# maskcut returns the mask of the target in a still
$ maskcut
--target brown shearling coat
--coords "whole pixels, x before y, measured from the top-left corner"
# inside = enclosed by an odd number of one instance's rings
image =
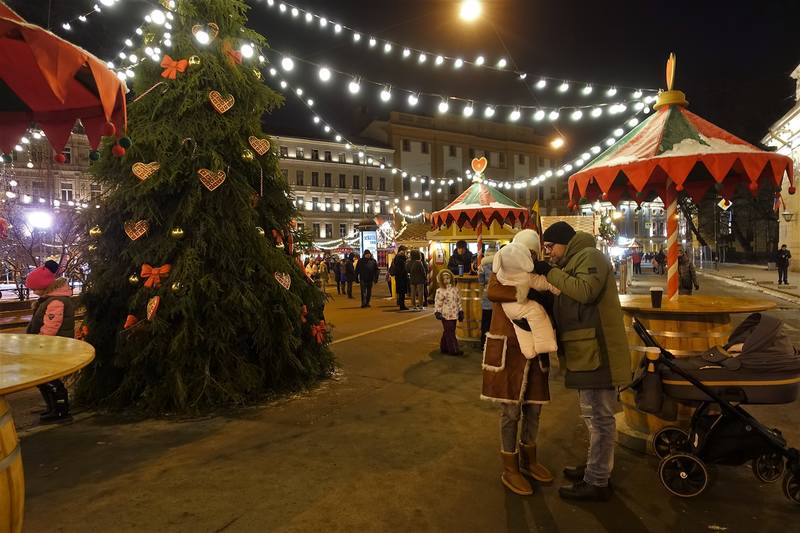
[[[499,283],[495,274],[492,274],[487,287],[488,298],[492,303],[492,317],[484,351],[482,366],[483,382],[481,399],[504,403],[531,403],[540,404],[549,403],[548,358],[540,356],[530,360],[526,359],[520,349],[513,325],[504,312],[501,303],[516,301],[516,288],[512,286],[505,286]]]

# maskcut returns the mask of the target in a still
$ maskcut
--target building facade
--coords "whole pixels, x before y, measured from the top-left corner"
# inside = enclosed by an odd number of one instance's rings
[[[778,153],[792,157],[795,170],[800,164],[800,64],[790,76],[796,81],[795,105],[782,117],[771,126],[767,134],[762,140],[763,144],[775,148]],[[789,185],[788,180],[785,176],[782,184],[781,203],[779,207],[779,245],[786,244],[794,253],[795,257],[800,257],[800,213],[800,192],[793,195],[788,194]],[[791,263],[791,270],[800,272],[800,260],[796,259]]]
[[[560,155],[558,151],[547,145],[544,138],[528,127],[449,115],[432,117],[392,111],[387,121],[372,121],[360,135],[391,147],[394,151],[394,164],[408,175],[395,174],[395,187],[399,194],[401,210],[405,213],[431,212],[448,204],[472,183],[467,174],[473,158],[484,156],[488,159],[487,178],[499,182],[506,182],[533,178],[557,167]],[[543,214],[563,214],[568,212],[567,203],[566,179],[553,178],[538,185],[502,190],[521,205],[529,207],[539,198]]]
[[[274,143],[278,145],[281,171],[291,186],[296,204],[301,213],[299,223],[313,238],[315,242],[339,239],[353,235],[359,222],[363,219],[382,216],[387,217],[392,214],[397,196],[391,167],[394,163],[394,150],[388,147],[372,146],[347,147],[340,143],[294,137],[273,136]]]

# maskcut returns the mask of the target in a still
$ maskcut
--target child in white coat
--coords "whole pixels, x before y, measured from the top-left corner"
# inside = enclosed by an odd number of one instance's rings
[[[463,351],[460,348],[456,336],[456,320],[462,321],[464,317],[460,296],[458,290],[455,286],[453,274],[448,269],[444,269],[437,275],[438,286],[435,296],[435,317],[442,321],[443,329],[443,334],[440,343],[440,350],[443,354],[454,355],[462,355]]]

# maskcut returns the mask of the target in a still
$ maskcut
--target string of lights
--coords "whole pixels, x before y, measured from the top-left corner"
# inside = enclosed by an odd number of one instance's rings
[[[87,23],[91,17],[95,16],[103,12],[103,8],[112,8],[115,4],[123,2],[121,0],[98,0],[98,3],[94,4],[91,10],[88,10],[65,21],[60,26],[66,31],[71,31],[76,22]]]
[[[445,114],[451,111],[457,104],[461,104],[461,113],[466,117],[472,117],[482,108],[483,117],[488,119],[504,116],[511,122],[517,122],[523,117],[523,113],[528,114],[533,122],[556,122],[564,115],[568,115],[571,121],[576,122],[588,117],[596,119],[602,116],[616,116],[631,109],[637,113],[654,102],[656,97],[650,95],[644,96],[641,91],[635,91],[628,100],[554,107],[546,107],[524,104],[493,104],[474,99],[397,87],[385,82],[374,81],[360,75],[342,71],[304,59],[273,49],[263,51],[268,56],[281,56],[270,62],[280,66],[283,75],[289,76],[295,70],[298,63],[308,64],[317,69],[317,76],[325,87],[337,76],[347,82],[347,90],[351,96],[355,97],[361,93],[363,84],[375,87],[379,90],[379,99],[385,104],[389,104],[397,93],[406,100],[407,105],[412,108],[416,107],[424,96],[438,102],[437,109],[440,114]],[[273,66],[269,71],[272,76],[277,76],[278,70]]]
[[[457,71],[469,67],[513,74],[523,81],[529,78],[538,80],[532,86],[539,91],[551,86],[561,93],[569,91],[572,86],[579,86],[581,95],[587,96],[593,93],[596,88],[601,89],[607,97],[613,97],[622,89],[645,93],[657,93],[656,89],[634,88],[621,85],[609,85],[531,74],[524,71],[509,69],[509,60],[503,57],[494,62],[489,61],[482,55],[477,55],[473,60],[445,55],[405,45],[386,39],[379,39],[365,32],[353,28],[288,2],[267,0],[265,4],[268,8],[276,8],[277,13],[288,20],[305,22],[305,27],[313,27],[337,37],[347,37],[356,45],[366,44],[367,50],[381,53],[387,57],[392,57],[408,63],[415,62],[420,66],[431,65],[435,67],[449,67]]]

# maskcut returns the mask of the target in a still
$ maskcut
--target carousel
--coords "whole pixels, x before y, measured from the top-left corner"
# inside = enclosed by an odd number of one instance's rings
[[[700,295],[679,296],[678,259],[678,199],[687,195],[697,204],[712,190],[729,200],[737,188],[747,188],[754,197],[763,189],[778,196],[785,173],[790,181],[789,194],[795,194],[791,158],[779,154],[763,151],[689,111],[685,93],[672,89],[675,72],[675,58],[672,54],[667,63],[667,90],[661,93],[654,107],[656,112],[568,180],[571,207],[602,200],[617,205],[622,201],[648,202],[660,197],[667,209],[667,232],[668,266],[664,304],[657,308],[652,305],[650,296],[625,295],[620,297],[629,334],[632,370],[637,367],[645,351],[643,343],[631,327],[634,318],[645,326],[659,343],[678,357],[694,356],[725,342],[731,332],[731,314],[758,312],[774,308],[774,302]],[[621,396],[624,412],[618,415],[619,442],[644,450],[654,434],[663,427],[687,424],[691,410],[682,406],[670,422],[635,409],[633,394],[626,390]]]
[[[485,157],[472,159],[471,167],[474,172],[472,185],[447,206],[431,214],[431,225],[434,230],[427,234],[431,244],[431,254],[434,273],[434,280],[439,270],[447,267],[452,246],[460,239],[476,245],[478,266],[482,258],[484,241],[504,244],[510,241],[516,232],[525,227],[530,218],[529,210],[515,202],[496,189],[486,184],[483,178],[488,162]],[[472,272],[454,276],[461,296],[465,316],[463,322],[459,322],[456,333],[459,340],[472,341],[480,341],[481,303],[482,291],[477,274]]]

